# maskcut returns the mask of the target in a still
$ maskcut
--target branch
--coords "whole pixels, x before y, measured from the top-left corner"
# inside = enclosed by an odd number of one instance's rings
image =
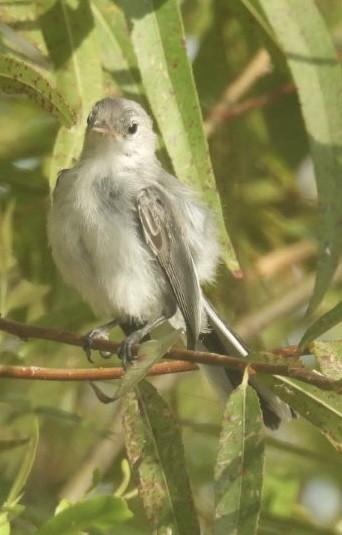
[[[282,272],[287,271],[287,272],[294,266],[317,255],[317,245],[308,240],[302,240],[293,243],[273,250],[256,259],[253,268],[245,272],[245,280],[253,282],[262,279],[270,278]]]
[[[226,119],[226,114],[250,89],[256,82],[260,78],[264,76],[270,72],[272,67],[270,55],[265,49],[260,49],[252,59],[242,73],[238,76],[236,80],[226,88],[217,104],[212,108],[205,122],[205,130],[208,137],[210,137],[221,123]]]
[[[0,378],[30,379],[35,380],[62,381],[91,381],[115,379],[120,379],[124,374],[124,370],[122,367],[94,368],[55,368],[31,366],[22,366],[0,365]],[[179,361],[167,362],[154,365],[149,371],[147,375],[161,375],[180,372],[197,370],[199,368],[195,364]]]
[[[292,82],[288,82],[263,95],[246,99],[241,101],[243,97],[253,86],[259,79],[271,72],[272,68],[271,58],[265,49],[260,49],[245,69],[225,90],[218,101],[211,110],[205,122],[205,131],[208,137],[214,134],[219,125],[234,117],[240,116],[256,109],[261,109],[269,105],[283,97],[296,92],[296,85]],[[342,51],[337,51],[338,58],[342,61]]]
[[[276,320],[284,317],[288,317],[292,312],[307,304],[308,300],[312,294],[315,282],[315,275],[311,273],[304,276],[301,280],[286,291],[281,297],[277,296],[268,302],[258,310],[249,314],[240,320],[235,326],[235,328],[241,337],[248,340],[260,332]],[[332,285],[342,282],[342,262],[338,267],[332,279]]]
[[[247,367],[250,374],[258,373],[265,374],[273,374],[291,377],[327,390],[333,390],[342,394],[342,382],[333,380],[317,372],[306,369],[296,360],[303,353],[297,346],[289,346],[289,347],[273,350],[272,353],[277,356],[289,359],[289,363],[252,362],[244,358],[233,357],[209,352],[193,351],[176,348],[172,349],[164,356],[174,362],[165,362],[154,365],[149,371],[148,375],[157,375],[197,370],[196,364],[202,364],[218,366],[243,372]],[[74,369],[14,366],[2,365],[0,369],[0,377],[27,379],[76,381],[114,379],[121,378],[124,372],[120,367],[112,368]],[[83,347],[85,342],[85,338],[66,331],[51,329],[20,323],[0,317],[0,330],[15,335],[24,340],[31,338],[47,340]],[[94,341],[93,349],[114,353],[118,350],[119,344],[108,340],[99,339]],[[138,346],[134,346],[137,352]],[[291,359],[295,359],[295,361],[291,363]]]
[[[230,107],[227,106],[226,109],[222,109],[222,111],[218,120],[218,124],[227,121],[231,118],[243,115],[252,111],[256,109],[261,109],[278,100],[284,96],[291,94],[296,92],[296,88],[293,83],[289,82],[282,85],[270,92],[260,96],[247,99]]]

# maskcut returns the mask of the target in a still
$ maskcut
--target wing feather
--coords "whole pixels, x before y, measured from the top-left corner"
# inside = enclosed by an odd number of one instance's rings
[[[202,295],[194,263],[188,246],[184,238],[181,226],[181,220],[166,194],[156,187],[147,187],[140,192],[137,199],[137,210],[145,241],[155,256],[165,275],[170,285],[178,306],[184,318],[187,329],[187,342],[188,348],[193,348],[199,336],[201,325]]]

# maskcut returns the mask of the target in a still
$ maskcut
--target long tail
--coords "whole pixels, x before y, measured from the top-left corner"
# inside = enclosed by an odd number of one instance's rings
[[[249,351],[248,347],[239,337],[222,319],[209,301],[203,296],[204,304],[210,326],[213,329],[202,335],[201,339],[206,348],[210,351],[236,356],[244,357],[248,355]],[[273,429],[277,429],[282,419],[288,419],[296,415],[289,406],[278,398],[274,393],[257,378],[252,377],[249,381],[258,394],[263,415],[265,425]],[[233,370],[229,370],[211,366],[203,366],[202,364],[201,368],[207,376],[209,380],[225,400],[232,390],[241,382],[242,376],[241,372]]]

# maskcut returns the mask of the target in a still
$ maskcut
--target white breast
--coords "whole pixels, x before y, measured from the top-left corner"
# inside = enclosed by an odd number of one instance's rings
[[[87,176],[81,175],[78,167],[64,172],[60,177],[48,219],[48,234],[54,259],[65,281],[77,289],[82,296],[90,305],[96,314],[125,320],[132,318],[141,321],[151,319],[161,314],[162,292],[164,283],[155,260],[142,244],[138,233],[130,199],[123,200],[118,193],[117,204],[111,199],[110,207],[103,204],[94,192],[95,181],[99,180],[98,172],[89,172]]]

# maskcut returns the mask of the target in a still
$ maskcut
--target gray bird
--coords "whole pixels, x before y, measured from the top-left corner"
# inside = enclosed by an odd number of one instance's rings
[[[65,281],[76,289],[99,317],[114,318],[111,322],[91,332],[88,337],[89,343],[105,329],[115,324],[136,326],[121,345],[120,355],[125,360],[132,358],[132,345],[139,342],[154,328],[168,320],[175,327],[185,327],[187,339],[187,348],[194,349],[201,335],[206,346],[212,350],[242,356],[248,355],[248,348],[222,320],[202,292],[201,285],[213,280],[220,255],[220,250],[213,216],[190,189],[164,170],[155,156],[156,141],[151,118],[137,102],[119,98],[105,98],[95,104],[88,118],[82,154],[75,166],[59,173],[48,218],[48,234],[54,260]],[[266,425],[276,429],[282,417],[291,417],[290,408],[256,379],[251,377],[250,382],[259,395]],[[231,390],[242,379],[239,373],[208,366],[204,369],[218,391],[225,399]]]

